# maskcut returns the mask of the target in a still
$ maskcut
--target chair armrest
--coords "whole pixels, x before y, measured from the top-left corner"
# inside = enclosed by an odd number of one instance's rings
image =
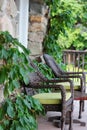
[[[64,72],[65,75],[68,75],[66,74],[71,75],[76,75],[79,74],[77,75],[81,74],[83,77],[85,82],[87,72]]]
[[[83,77],[84,85],[85,90],[86,88],[86,76],[87,72],[64,72],[65,76],[66,75],[68,74],[69,76],[71,75],[75,75],[79,74],[77,75],[81,74],[82,75],[79,75]]]
[[[73,81],[69,79],[63,79],[61,80],[57,79],[53,78],[55,79],[50,79],[50,80],[46,78],[44,82],[44,78],[43,81],[38,82],[35,84],[30,84],[26,85],[24,84],[22,85],[24,88],[25,91],[25,88],[31,88],[35,89],[33,88],[38,89],[39,89],[43,88],[41,89],[46,88],[53,88],[60,89],[62,92],[63,93],[67,92],[66,91],[65,87],[64,86],[60,84],[55,84],[58,83],[65,82],[69,82],[70,83],[70,87],[71,97],[74,98],[74,90]]]
[[[64,72],[64,74],[84,74],[86,72]]]
[[[78,75],[59,75],[58,78],[66,79],[69,78],[79,78],[80,80],[81,87],[81,91],[84,92],[85,90],[85,85],[83,84],[84,82],[82,81],[84,81],[82,76]]]
[[[39,85],[34,86],[35,89],[39,89],[43,88],[41,89],[46,88],[52,88],[57,90],[58,88],[61,92],[62,96],[66,97],[66,90],[64,86],[65,85],[57,84],[43,84],[45,85],[41,85],[37,86]],[[73,86],[72,88],[70,84],[71,89],[70,90],[71,94],[71,98],[75,99],[74,98],[74,91]],[[31,87],[31,86],[30,85],[30,87]],[[57,92],[57,91],[56,90],[56,92]]]
[[[74,92],[74,85],[72,80],[68,78],[67,79],[61,78],[63,79],[59,79],[53,78],[55,79],[47,80],[46,83],[54,83],[54,84],[58,83],[69,82],[70,86],[70,90],[73,94]]]

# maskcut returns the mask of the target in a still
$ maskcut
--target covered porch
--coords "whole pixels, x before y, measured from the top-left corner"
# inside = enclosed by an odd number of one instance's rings
[[[42,117],[39,117],[38,120],[38,130],[49,130],[47,129],[52,130],[60,130],[60,128],[58,128],[55,126],[54,126],[53,122],[47,120],[48,118],[46,117],[50,116],[54,116],[53,115],[53,113],[52,112],[48,113],[46,116]],[[81,126],[79,123],[75,124],[77,123],[73,123],[73,130],[87,130],[87,101],[85,101],[85,110],[82,114],[82,118],[79,120],[86,123],[86,126]],[[79,105],[78,101],[74,101],[74,108],[73,117],[74,119],[78,119],[78,105]],[[68,130],[68,125],[66,125],[66,130]],[[57,115],[57,113],[54,113],[54,115],[58,116]]]

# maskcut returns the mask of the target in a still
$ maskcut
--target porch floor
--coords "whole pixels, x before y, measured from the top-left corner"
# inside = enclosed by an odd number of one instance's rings
[[[58,113],[48,112],[46,116],[44,117],[39,117],[38,120],[38,130],[49,130],[47,129],[52,130],[60,130],[60,128],[58,128],[55,126],[54,126],[53,122],[47,120],[48,118],[48,116],[56,115],[60,113]],[[73,123],[73,130],[87,130],[87,101],[85,101],[85,110],[82,114],[82,119],[80,119],[80,120],[85,122],[86,124],[86,126],[80,126],[79,122],[78,124]],[[79,114],[78,109],[79,105],[78,101],[74,101],[74,108],[73,117],[74,119],[78,119],[78,112]],[[66,130],[68,130],[68,125],[66,125]]]

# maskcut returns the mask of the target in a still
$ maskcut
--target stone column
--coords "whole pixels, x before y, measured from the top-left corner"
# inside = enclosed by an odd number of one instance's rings
[[[44,0],[30,0],[30,5],[29,20],[29,39],[28,48],[29,48],[31,52],[30,56],[34,58],[39,56],[41,55],[43,51],[43,47],[42,44],[46,33],[46,29],[48,21],[47,14],[48,16],[48,7],[44,4]]]

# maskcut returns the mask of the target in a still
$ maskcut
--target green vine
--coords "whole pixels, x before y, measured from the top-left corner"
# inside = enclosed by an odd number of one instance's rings
[[[0,130],[37,130],[37,125],[36,116],[37,114],[41,114],[43,109],[41,105],[38,100],[34,99],[30,96],[29,96],[22,94],[20,95],[18,95],[13,101],[10,99],[9,98],[7,99],[6,100],[2,105],[2,107],[0,109]]]
[[[33,71],[34,71],[30,65],[28,58],[29,56],[30,51],[23,46],[18,40],[19,39],[13,38],[7,31],[5,32],[0,32],[0,86],[4,92],[4,97],[3,101],[0,105],[0,130],[37,130],[37,128],[36,115],[43,114],[44,114],[44,110],[42,106],[39,102],[40,101],[35,100],[33,97],[25,95],[21,90],[22,89],[23,91],[23,86],[21,85],[25,84],[28,85],[29,83],[29,74]]]
[[[53,56],[58,62],[58,63],[61,62],[62,54],[62,50],[67,49],[78,49],[82,50],[87,49],[87,1],[85,0],[51,0],[45,0],[46,3],[49,7],[50,16],[48,24],[47,34],[44,41],[44,52],[49,54]]]

